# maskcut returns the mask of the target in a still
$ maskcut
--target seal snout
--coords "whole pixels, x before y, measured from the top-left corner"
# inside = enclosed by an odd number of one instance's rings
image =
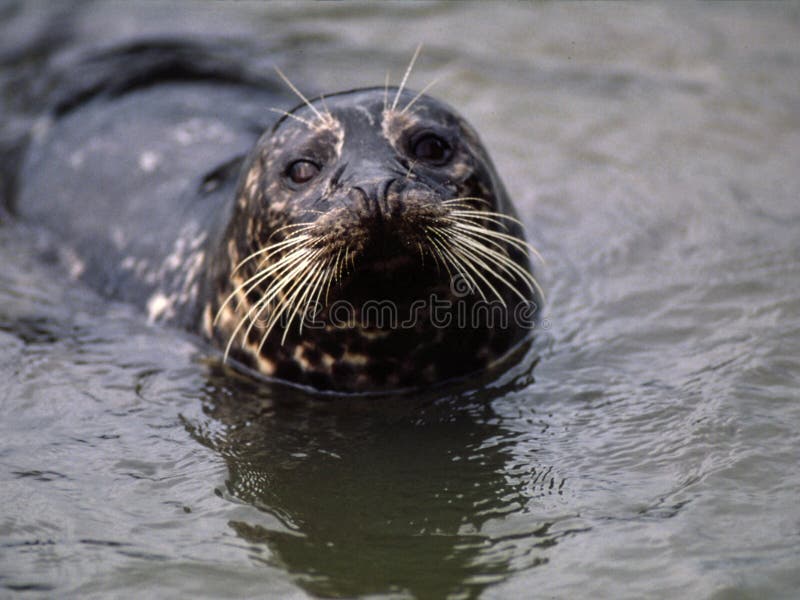
[[[395,182],[397,178],[391,177],[374,177],[363,181],[351,187],[348,193],[348,201],[362,213],[373,218],[380,223],[384,221],[384,216],[390,213],[388,197],[390,188]]]
[[[393,174],[380,179],[372,178],[351,185],[341,201],[341,207],[328,217],[330,223],[334,223],[357,254],[379,259],[396,257],[400,254],[419,254],[419,243],[427,244],[426,239],[429,235],[428,227],[435,224],[443,217],[442,198],[438,193],[423,184]]]

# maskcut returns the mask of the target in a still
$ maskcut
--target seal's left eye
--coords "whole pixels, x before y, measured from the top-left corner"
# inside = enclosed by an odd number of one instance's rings
[[[301,160],[297,160],[290,164],[286,172],[291,181],[297,184],[302,184],[306,183],[315,177],[320,171],[320,169],[318,165],[308,160],[303,159]]]
[[[435,164],[443,164],[450,158],[452,151],[450,145],[447,141],[436,135],[431,133],[427,133],[412,142],[411,149],[411,153],[415,159]]]

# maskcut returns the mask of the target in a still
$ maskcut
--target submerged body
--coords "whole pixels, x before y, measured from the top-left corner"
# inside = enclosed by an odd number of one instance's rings
[[[187,54],[165,76],[142,61],[136,77],[110,91],[103,82],[56,105],[35,125],[18,178],[14,206],[21,217],[47,225],[58,234],[55,245],[70,272],[110,296],[139,304],[152,318],[201,332],[236,360],[265,375],[319,389],[349,392],[411,388],[476,372],[497,361],[528,336],[540,300],[522,231],[503,187],[475,131],[448,106],[403,89],[367,89],[330,95],[285,111],[294,102],[271,83],[219,75],[225,70],[195,68],[196,64],[214,64]],[[162,62],[166,54],[144,48]]]

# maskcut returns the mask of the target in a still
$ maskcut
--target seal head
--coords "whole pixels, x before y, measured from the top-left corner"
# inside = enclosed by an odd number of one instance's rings
[[[448,106],[432,98],[410,92],[375,88],[345,92],[308,102],[285,114],[257,143],[243,169],[232,214],[209,269],[210,294],[204,317],[204,332],[234,358],[266,375],[326,390],[357,392],[411,388],[457,377],[488,367],[527,336],[539,301],[538,286],[532,276],[523,232],[504,188],[476,132]]]

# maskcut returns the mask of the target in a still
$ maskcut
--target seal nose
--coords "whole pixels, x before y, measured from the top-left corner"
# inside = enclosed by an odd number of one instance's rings
[[[390,211],[388,200],[389,190],[396,178],[384,175],[366,178],[351,186],[349,194],[351,200],[356,206],[360,206],[367,212],[375,215],[376,217],[381,218]]]

